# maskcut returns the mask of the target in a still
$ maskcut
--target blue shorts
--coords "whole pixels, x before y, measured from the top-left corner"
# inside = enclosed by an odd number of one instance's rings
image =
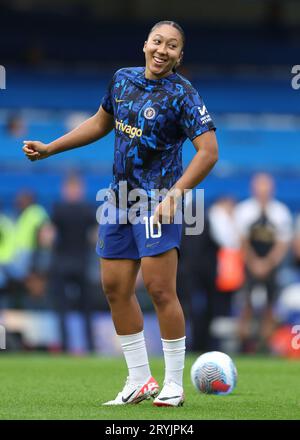
[[[141,216],[141,220],[135,224],[131,224],[128,220],[125,225],[118,221],[116,224],[100,222],[96,252],[99,257],[115,259],[132,259],[137,260],[143,257],[159,255],[175,247],[179,253],[182,229],[182,224],[163,224],[158,227],[153,226],[153,215],[149,212],[144,212]],[[117,212],[118,218],[128,219],[128,214],[115,208]]]

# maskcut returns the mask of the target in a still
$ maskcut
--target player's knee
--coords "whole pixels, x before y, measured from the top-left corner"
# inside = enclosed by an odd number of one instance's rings
[[[154,304],[158,307],[162,307],[168,304],[172,301],[173,295],[170,289],[166,286],[158,282],[154,281],[148,283],[146,283],[146,287],[149,294]]]
[[[119,283],[114,280],[110,278],[111,279],[103,279],[102,282],[103,290],[107,299],[109,303],[113,303],[117,302],[120,298],[120,287]]]

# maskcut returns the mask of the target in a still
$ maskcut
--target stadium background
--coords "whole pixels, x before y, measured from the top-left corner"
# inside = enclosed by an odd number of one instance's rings
[[[6,68],[6,89],[0,91],[0,186],[1,214],[11,219],[17,219],[16,198],[24,191],[32,191],[51,219],[54,203],[61,199],[61,189],[66,175],[78,173],[85,182],[86,199],[97,209],[96,194],[99,189],[107,187],[110,181],[113,155],[113,134],[88,147],[65,153],[38,163],[27,162],[22,152],[22,140],[37,139],[47,142],[61,135],[97,110],[106,87],[114,71],[124,66],[144,65],[142,45],[152,24],[161,19],[176,19],[185,29],[187,39],[182,74],[188,77],[203,96],[218,128],[220,159],[214,170],[201,186],[205,191],[205,204],[208,208],[217,198],[225,194],[240,200],[248,198],[251,175],[258,171],[270,172],[275,179],[278,198],[288,205],[295,218],[300,211],[300,91],[292,88],[292,66],[299,62],[300,44],[300,4],[296,1],[242,0],[199,2],[190,0],[169,2],[135,0],[127,1],[16,1],[1,1],[0,64]],[[7,350],[34,350],[61,351],[61,342],[57,315],[53,309],[48,286],[49,272],[38,285],[28,284],[28,273],[11,287],[5,283],[5,271],[1,271],[0,318],[7,331]],[[116,354],[118,349],[106,303],[99,287],[97,261],[91,244],[88,275],[93,313],[93,328],[96,352],[102,354]],[[70,308],[75,307],[66,317],[70,353],[84,353],[87,349],[87,342],[84,336],[82,314],[76,303],[76,288],[70,296]],[[300,321],[299,289],[288,265],[282,276],[282,286],[296,285],[291,302],[279,301],[277,310],[282,325],[293,325]],[[150,353],[157,354],[161,352],[158,328],[152,307],[140,282],[137,292],[146,313],[145,330]],[[232,312],[222,323],[222,333],[227,335],[225,339],[215,341],[210,347],[233,352],[237,349],[233,327],[240,310],[233,305]],[[192,143],[186,142],[183,156],[185,165],[191,160],[193,153]],[[0,253],[2,270],[8,264]],[[6,232],[4,228],[1,232],[2,239]],[[191,323],[188,316],[188,333]]]

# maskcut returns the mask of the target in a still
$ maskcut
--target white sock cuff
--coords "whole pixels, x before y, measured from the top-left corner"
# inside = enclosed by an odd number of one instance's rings
[[[182,382],[184,366],[185,356],[185,341],[186,337],[184,337],[172,340],[169,340],[161,338],[163,348],[165,364],[165,382],[171,381],[176,383],[182,387]]]
[[[181,341],[185,341],[186,337],[187,336],[183,336],[183,337],[178,339],[174,339],[170,340],[161,338],[162,342],[165,343],[175,343]]]
[[[138,344],[138,346],[143,346],[145,343],[144,335],[144,331],[142,331],[140,332],[135,334],[127,335],[118,335],[122,348],[126,350],[130,350],[131,346],[135,346],[136,349]]]
[[[184,335],[184,337],[177,339],[173,340],[169,340],[163,339],[161,337],[163,347],[163,351],[174,355],[181,352],[185,351],[186,346],[185,345],[185,341],[186,337]]]

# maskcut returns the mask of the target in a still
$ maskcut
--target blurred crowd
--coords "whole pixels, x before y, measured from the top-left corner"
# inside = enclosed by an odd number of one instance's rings
[[[91,318],[92,310],[101,306],[100,300],[95,305],[95,288],[99,294],[98,268],[93,257],[97,233],[95,214],[95,207],[85,201],[85,190],[83,180],[75,174],[67,177],[63,184],[61,192],[61,201],[54,204],[50,216],[44,208],[35,201],[34,193],[27,191],[21,191],[16,198],[16,217],[12,218],[2,213],[0,215],[0,309],[54,310],[58,313],[62,346],[61,350],[68,351],[68,338],[66,324],[66,314],[71,310],[78,310],[83,314],[85,323],[88,351],[94,351],[94,345],[91,326]]]
[[[228,351],[233,350],[248,353],[267,353],[272,351],[272,339],[280,324],[276,310],[277,302],[283,290],[289,286],[295,286],[295,296],[300,296],[300,228],[300,214],[294,218],[287,206],[275,198],[275,183],[271,175],[264,173],[258,173],[253,176],[251,183],[251,197],[238,203],[234,198],[227,194],[219,198],[211,205],[206,214],[205,231],[199,236],[184,236],[182,246],[183,257],[180,261],[178,277],[180,296],[191,322],[192,342],[191,350],[196,351],[220,350],[220,340],[229,334],[234,335],[237,344],[228,346]]]
[[[206,351],[220,348],[219,341],[228,331],[235,334],[238,344],[237,351],[251,353],[269,351],[271,338],[279,324],[274,307],[284,287],[300,283],[300,215],[294,217],[283,203],[276,199],[275,186],[272,176],[264,173],[253,175],[251,183],[251,198],[238,202],[230,195],[225,194],[213,202],[205,214],[205,227],[202,235],[192,236],[183,234],[181,253],[178,271],[178,293],[190,326],[191,336],[189,349],[195,351]],[[68,351],[68,338],[66,324],[66,315],[71,309],[80,311],[84,319],[88,351],[94,351],[94,345],[91,318],[93,312],[102,309],[108,310],[98,279],[98,262],[94,251],[98,227],[95,216],[95,207],[86,202],[84,182],[77,174],[66,177],[61,190],[61,201],[54,205],[50,213],[37,203],[32,192],[23,191],[16,195],[15,216],[9,216],[0,211],[0,309],[55,310],[59,318],[62,350]],[[141,276],[137,276],[137,290],[143,306],[151,308]]]

